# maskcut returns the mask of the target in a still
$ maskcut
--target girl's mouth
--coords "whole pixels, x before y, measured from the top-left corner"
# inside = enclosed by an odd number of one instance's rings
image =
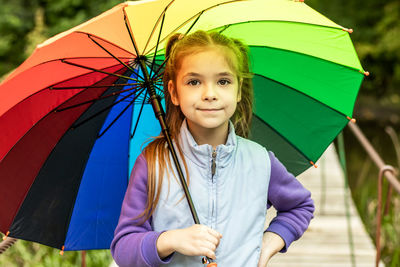
[[[215,112],[220,111],[223,109],[221,108],[212,108],[208,109],[197,109],[203,112]]]

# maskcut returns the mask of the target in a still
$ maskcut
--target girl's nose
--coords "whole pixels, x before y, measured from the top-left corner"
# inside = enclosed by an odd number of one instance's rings
[[[217,96],[216,91],[213,85],[206,85],[204,89],[203,96],[203,100],[206,101],[213,101],[217,100]]]

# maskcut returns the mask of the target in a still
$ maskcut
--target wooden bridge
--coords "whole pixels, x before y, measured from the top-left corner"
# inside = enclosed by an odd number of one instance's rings
[[[299,176],[298,178],[304,186],[312,192],[312,197],[315,202],[316,210],[312,221],[309,228],[301,239],[293,243],[290,247],[287,253],[280,253],[274,256],[270,262],[269,267],[340,267],[371,267],[375,266],[375,261],[376,249],[371,239],[365,229],[354,205],[349,190],[345,188],[345,179],[335,150],[332,144],[317,163],[318,168],[311,168]],[[276,211],[269,211],[268,219],[270,220],[274,215]],[[381,262],[380,267],[385,265]]]

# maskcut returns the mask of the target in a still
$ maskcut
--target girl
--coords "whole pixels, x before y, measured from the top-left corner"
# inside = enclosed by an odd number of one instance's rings
[[[216,260],[220,266],[266,266],[270,258],[279,251],[285,252],[291,243],[302,235],[313,216],[314,206],[309,193],[285,168],[271,152],[267,152],[263,147],[247,139],[252,112],[252,88],[247,49],[240,41],[228,38],[221,34],[199,31],[187,36],[177,34],[171,37],[165,50],[169,57],[163,78],[166,106],[166,121],[184,167],[192,198],[202,225],[194,225],[189,208],[171,162],[165,138],[160,135],[150,143],[136,161],[122,207],[120,218],[111,247],[111,253],[119,266],[157,266],[163,264],[174,266],[202,266],[201,259],[203,255]],[[271,204],[277,209],[278,214],[263,233],[266,211]]]

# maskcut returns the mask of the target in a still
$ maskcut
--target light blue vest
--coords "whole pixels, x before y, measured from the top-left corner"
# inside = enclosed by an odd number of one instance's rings
[[[235,135],[233,126],[231,123],[227,141],[225,145],[218,145],[213,159],[213,149],[211,145],[198,145],[188,130],[185,120],[181,128],[179,141],[185,157],[189,172],[189,189],[201,223],[214,229],[223,235],[216,252],[218,267],[230,267],[257,266],[261,248],[266,212],[270,174],[270,161],[267,151],[261,146],[253,142]],[[169,182],[165,173],[159,202],[152,216],[152,226],[155,231],[161,231],[189,227],[194,224],[190,211],[178,178],[170,174]],[[175,253],[169,266],[202,266],[201,257],[190,257]],[[214,176],[213,174],[213,160],[215,164]]]

